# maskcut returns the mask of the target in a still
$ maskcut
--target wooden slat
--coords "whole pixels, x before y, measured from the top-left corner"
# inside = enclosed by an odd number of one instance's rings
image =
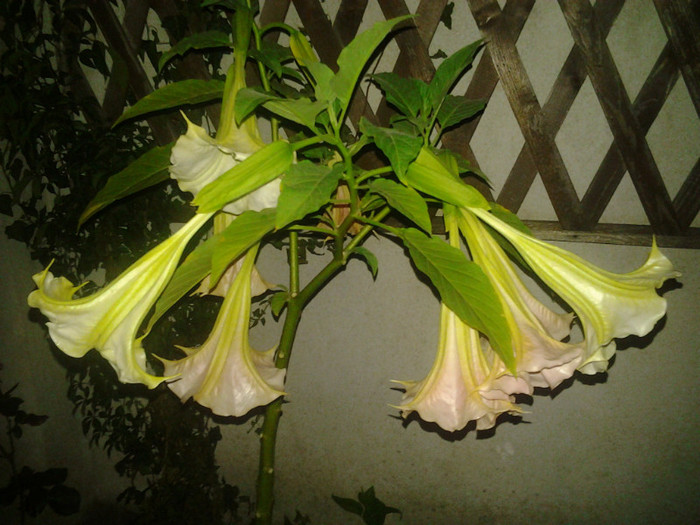
[[[679,220],[684,227],[689,227],[700,211],[700,159],[698,159],[676,196],[673,203],[678,215]]]
[[[688,91],[693,102],[699,119],[700,116],[700,0],[653,0],[665,31],[672,46]]]
[[[125,108],[128,89],[128,83],[124,82],[124,78],[128,76],[128,72],[125,61],[116,60],[113,64],[102,105],[107,121],[112,123],[119,117]],[[141,39],[149,11],[149,4],[145,2],[130,2],[126,7],[123,22],[124,30],[133,50],[138,53],[141,47]]]
[[[667,44],[653,67],[652,71],[639,92],[633,106],[633,112],[644,134],[647,133],[661,109],[679,76],[679,72],[671,47]],[[582,200],[582,206],[587,215],[587,227],[593,227],[599,220],[606,208],[625,173],[626,166],[617,146],[613,143],[606,154]]]
[[[423,11],[422,15],[415,19],[416,30],[402,30],[392,36],[400,49],[400,54],[394,69],[397,74],[416,77],[427,82],[431,79],[435,71],[432,61],[429,56],[428,48],[446,1],[442,0],[436,0],[430,3],[430,12]],[[394,18],[411,14],[403,0],[380,0],[379,4],[386,19]]]
[[[481,99],[489,101],[499,80],[498,74],[492,60],[489,46],[485,46],[482,57],[474,71],[472,79],[465,93],[466,97],[470,99]],[[517,42],[523,27],[534,5],[534,0],[508,0],[500,15],[504,30],[507,34],[511,35],[513,42]],[[463,134],[470,141],[480,121],[481,116],[477,117],[450,132]]]
[[[145,71],[130,43],[129,38],[124,30],[108,0],[89,0],[88,6],[108,44],[125,61],[129,76],[129,85],[137,98],[141,98],[153,91],[151,84]],[[177,138],[178,134],[176,130],[165,117],[152,117],[148,120],[157,142],[162,145],[171,142]]]
[[[682,235],[656,235],[650,226],[621,224],[601,224],[589,231],[570,231],[563,229],[559,223],[552,221],[533,221],[525,220],[524,222],[539,239],[554,241],[579,242],[624,245],[650,246],[654,237],[658,246],[663,247],[686,248],[700,249],[700,228],[690,228]]]
[[[544,126],[542,111],[512,38],[501,24],[501,11],[496,0],[468,0],[469,6],[480,30],[487,40],[494,64],[521,131],[537,164],[539,172],[558,218],[566,229],[577,229],[581,223],[580,205],[574,188],[555,142],[554,137]]]
[[[368,0],[342,0],[337,13],[333,24],[333,28],[338,34],[343,44],[349,43],[357,33],[365,12],[367,6]]]
[[[174,76],[176,80],[193,79],[210,80],[211,76],[208,67],[200,53],[187,53],[183,56],[175,59],[175,66]],[[164,28],[168,34],[171,45],[175,45],[178,39],[206,30],[206,25],[196,13],[190,15],[187,27],[183,35],[175,35],[169,29],[170,25],[166,24]],[[166,18],[178,16],[179,8],[175,0],[150,0],[150,4],[161,20]],[[209,104],[206,108],[206,113],[214,127],[218,127],[221,109],[221,104]],[[157,64],[153,64],[153,68],[157,68]]]
[[[260,25],[263,26],[275,22],[284,22],[290,6],[290,0],[266,0],[262,5],[260,15]]]
[[[489,101],[498,82],[498,74],[492,60],[489,47],[485,46],[482,51],[483,55],[477,64],[464,96],[470,99]],[[481,114],[474,118],[451,130],[443,136],[443,143],[449,148],[459,152],[476,167],[481,168],[470,146],[470,142],[481,119]],[[505,31],[512,36],[514,43],[518,39],[527,18],[534,4],[534,0],[508,0],[501,13],[501,23],[506,27]],[[490,201],[496,200],[492,194],[490,187],[479,179],[472,178],[468,181],[479,189]]]
[[[553,85],[547,100],[542,109],[544,125],[554,137],[557,134],[586,78],[586,69],[584,57],[577,46],[573,46],[564,64]],[[537,174],[537,167],[533,160],[528,147],[524,145],[499,194],[498,202],[512,211],[518,211]],[[607,36],[613,23],[624,4],[624,0],[609,0],[596,3],[595,10],[603,35]],[[582,214],[587,212],[586,206],[582,204]]]
[[[676,234],[681,231],[680,225],[673,209],[672,203],[638,121],[634,115],[631,103],[588,0],[558,0],[574,40],[585,56],[588,73],[616,142],[651,224],[656,228],[659,233]]]

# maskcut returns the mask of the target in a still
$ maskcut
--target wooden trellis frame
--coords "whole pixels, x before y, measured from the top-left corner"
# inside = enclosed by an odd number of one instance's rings
[[[700,158],[696,162],[673,200],[669,194],[645,137],[675,83],[682,77],[700,119],[700,0],[653,0],[668,41],[635,100],[630,101],[606,43],[607,36],[625,0],[599,0],[593,8],[588,0],[557,0],[575,42],[545,102],[540,106],[515,45],[536,0],[507,0],[502,10],[496,0],[465,0],[483,37],[488,43],[465,93],[468,98],[489,99],[500,81],[525,141],[500,193],[494,196],[486,185],[473,181],[488,197],[517,212],[538,172],[559,221],[528,221],[540,237],[557,240],[575,240],[621,244],[648,244],[654,232],[660,245],[700,248],[700,228],[690,227],[700,210]],[[579,199],[555,141],[556,135],[586,78],[590,79],[614,139],[583,198]],[[320,0],[261,0],[261,23],[284,21],[292,3],[321,59],[333,68],[341,48],[356,35],[370,0],[342,0],[334,21],[329,19]],[[152,90],[142,64],[136,58],[149,7],[162,18],[177,9],[178,0],[129,1],[123,23],[118,20],[108,0],[88,0],[87,4],[112,50],[123,56],[131,90],[138,98]],[[421,0],[416,10],[415,28],[397,33],[395,40],[400,50],[393,72],[430,81],[435,70],[428,49],[448,0]],[[649,221],[649,225],[602,224],[598,222],[627,170]],[[480,120],[476,118],[444,135],[443,142],[478,167],[478,160],[469,145]],[[375,123],[387,125],[391,111],[383,100],[374,113],[358,91],[348,114],[356,124],[363,115]],[[101,115],[108,120],[120,112],[126,99],[124,89],[109,83]],[[198,55],[190,54],[179,65],[183,77],[208,78],[208,72]],[[403,0],[377,0],[385,19],[411,13]],[[175,133],[165,118],[149,120],[159,142],[171,142]]]

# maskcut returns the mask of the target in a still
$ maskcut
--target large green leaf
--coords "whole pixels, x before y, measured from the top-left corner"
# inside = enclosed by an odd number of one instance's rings
[[[208,239],[199,245],[190,253],[176,270],[163,292],[156,302],[153,314],[149,320],[147,331],[149,331],[158,319],[197,284],[210,273],[212,254],[221,234]]]
[[[312,130],[316,129],[315,128],[316,117],[326,108],[326,104],[322,101],[312,101],[307,98],[301,98],[297,99],[280,99],[268,101],[263,104],[264,107],[277,115],[281,117],[303,125]]]
[[[260,44],[261,50],[253,49],[249,50],[249,55],[256,60],[262,62],[264,66],[271,70],[278,78],[282,76],[284,69],[283,63],[293,58],[289,48],[282,46],[277,43],[263,39]]]
[[[427,206],[423,198],[414,190],[388,179],[378,179],[370,182],[369,186],[371,191],[382,195],[387,201],[390,206],[398,211],[416,224],[427,233],[431,233],[432,228]]]
[[[319,101],[312,101],[307,98],[292,99],[282,98],[255,88],[246,88],[238,91],[235,102],[235,110],[237,121],[240,122],[259,106],[262,105],[267,109],[281,117],[301,124],[314,130],[316,117],[326,107],[324,103]]]
[[[378,127],[373,125],[363,117],[360,122],[360,127],[361,131],[373,139],[378,148],[386,155],[390,162],[392,167],[399,178],[403,176],[411,162],[416,158],[420,151],[423,144],[422,138],[391,128]]]
[[[288,142],[280,140],[267,145],[243,161],[221,175],[215,180],[204,187],[194,198],[193,203],[199,207],[199,211],[204,213],[217,211],[228,203],[236,200],[278,177],[287,171],[291,165],[294,158],[294,150]]]
[[[509,329],[502,307],[495,290],[481,267],[471,261],[458,249],[435,237],[427,237],[417,229],[404,229],[402,238],[416,267],[428,277],[439,292],[442,302],[459,316],[462,321],[486,335],[492,347],[510,370],[514,369],[515,362]]]
[[[335,99],[334,93],[332,87],[332,82],[335,74],[328,66],[320,62],[316,62],[308,64],[308,69],[314,79],[315,83],[314,89],[315,91],[315,96],[318,101],[327,102]]]
[[[224,92],[224,82],[217,80],[210,80],[190,79],[169,84],[147,95],[125,111],[115,122],[114,126],[126,120],[162,110],[176,108],[182,106],[202,103],[221,98]]]
[[[176,56],[181,56],[191,49],[195,49],[199,50],[226,47],[231,47],[232,45],[229,35],[220,31],[206,31],[188,36],[179,41],[176,45],[162,55],[158,63],[158,71],[160,72],[166,63]]]
[[[266,209],[259,212],[247,211],[236,218],[220,235],[215,245],[211,260],[211,281],[212,287],[220,278],[230,264],[261,239],[266,234],[274,229],[276,211],[272,209]]]
[[[441,63],[428,87],[428,92],[427,101],[431,104],[432,109],[436,109],[441,103],[443,99],[458,78],[471,63],[476,53],[482,45],[482,41],[479,40],[459,50],[445,60]]]
[[[126,168],[110,177],[105,185],[88,204],[79,219],[78,226],[82,225],[90,217],[116,200],[123,198],[167,179],[169,175],[170,155],[174,143],[149,150]]]
[[[237,123],[239,124],[252,112],[260,105],[267,101],[276,99],[279,97],[264,91],[260,88],[255,87],[253,88],[243,88],[238,91],[234,103],[234,107]]]
[[[423,98],[427,89],[427,85],[421,80],[414,78],[405,78],[393,73],[388,72],[376,74],[371,77],[379,86],[384,92],[388,102],[396,107],[403,115],[416,117],[423,106]]]
[[[450,172],[445,165],[434,153],[424,146],[415,161],[410,164],[403,177],[398,176],[405,184],[427,194],[460,207],[469,208],[483,208],[488,209],[489,205],[485,198],[474,187],[462,182],[457,173]]]
[[[468,118],[472,117],[485,108],[485,102],[481,100],[471,100],[461,96],[457,96],[447,95],[444,100],[437,115],[437,119],[443,129],[456,125]]]
[[[349,102],[360,75],[370,57],[377,47],[381,43],[397,24],[413,16],[408,15],[377,23],[353,39],[341,52],[337,60],[338,71],[333,80],[333,89],[344,108]]]
[[[331,192],[335,189],[342,174],[342,164],[338,164],[333,169],[323,165],[318,165],[310,161],[305,160],[291,166],[282,181],[281,192],[278,202],[275,227],[279,229],[294,221],[298,220],[320,208],[328,202]]]

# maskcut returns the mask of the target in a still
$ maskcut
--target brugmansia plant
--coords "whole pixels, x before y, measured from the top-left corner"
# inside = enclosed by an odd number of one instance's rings
[[[554,388],[577,371],[588,375],[604,371],[615,352],[615,338],[647,334],[666,312],[666,302],[655,290],[666,280],[679,275],[654,244],[646,262],[635,271],[620,275],[602,270],[564,250],[535,239],[513,213],[487,200],[460,177],[464,172],[479,176],[459,154],[440,147],[441,133],[482,111],[484,103],[449,94],[483,44],[476,41],[442,61],[430,83],[385,72],[370,76],[397,112],[388,128],[362,120],[353,134],[348,133],[348,108],[363,71],[375,50],[399,24],[410,24],[409,16],[380,22],[358,36],[339,54],[336,71],[321,62],[302,33],[281,23],[259,28],[255,21],[256,8],[241,0],[205,1],[231,14],[233,37],[215,31],[191,36],[163,56],[160,66],[191,49],[230,48],[234,57],[225,81],[184,80],[162,87],[127,110],[118,122],[151,113],[221,99],[221,122],[214,136],[197,123],[186,120],[187,130],[175,143],[149,151],[128,168],[112,177],[84,211],[81,223],[117,199],[172,177],[183,191],[192,193],[193,218],[97,293],[85,295],[67,279],[54,276],[48,268],[33,277],[37,287],[27,300],[47,317],[50,336],[62,351],[77,358],[95,348],[112,366],[121,382],[140,383],[152,388],[163,382],[184,401],[191,398],[221,416],[243,416],[256,407],[265,406],[256,501],[256,523],[271,523],[275,440],[283,402],[285,378],[301,313],[311,298],[354,257],[363,258],[374,273],[379,262],[362,243],[372,232],[402,241],[416,267],[430,279],[441,297],[440,334],[434,365],[422,381],[398,381],[406,391],[398,408],[454,432],[475,420],[477,429],[493,428],[500,413],[519,413],[514,394],[532,394],[534,387]],[[222,295],[223,302],[209,337],[196,348],[183,348],[182,359],[150,361],[141,343],[154,325],[179,299],[189,293]],[[285,317],[279,345],[263,352],[251,347],[248,336],[251,299],[270,292],[273,313]],[[287,235],[289,246],[289,281],[285,287],[268,284],[254,268],[260,245],[271,236]],[[299,279],[299,245],[308,236],[328,241],[333,258],[307,283]],[[571,306],[572,313],[556,313],[537,300],[519,277],[515,260]],[[442,211],[447,238],[433,234],[429,205]],[[255,119],[259,109],[271,118],[271,142],[263,141]],[[389,162],[369,167],[357,160],[372,147],[380,151]],[[290,48],[268,44],[262,37],[269,31],[287,32]],[[246,88],[245,69],[250,62],[259,69],[260,87]],[[574,318],[580,324],[584,338],[578,343],[569,340]],[[212,231],[206,240],[190,250],[190,240],[202,229]],[[386,221],[393,212],[402,216],[405,227]]]

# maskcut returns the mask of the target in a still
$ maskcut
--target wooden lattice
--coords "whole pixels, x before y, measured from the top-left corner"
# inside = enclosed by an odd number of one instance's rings
[[[465,94],[469,98],[489,100],[500,81],[525,142],[500,192],[494,196],[488,186],[472,180],[486,196],[517,212],[538,173],[559,221],[530,221],[530,225],[544,238],[628,244],[648,244],[654,232],[660,245],[700,247],[700,228],[690,227],[700,211],[700,158],[696,162],[673,200],[645,137],[675,84],[682,77],[697,114],[700,119],[700,0],[653,0],[668,41],[634,101],[630,100],[605,39],[625,0],[600,0],[592,7],[589,0],[558,0],[558,5],[564,16],[574,43],[546,101],[540,105],[515,44],[536,0],[508,0],[501,9],[497,0],[466,0],[467,6],[487,44],[482,57],[472,74]],[[292,4],[321,59],[333,68],[341,48],[355,36],[371,1],[376,1],[387,19],[411,13],[403,0],[342,0],[333,21],[329,18],[320,0],[261,0],[261,23],[285,20]],[[556,136],[586,78],[591,82],[614,140],[583,197],[579,199],[555,140]],[[118,65],[127,69],[130,89],[139,98],[152,89],[142,63],[136,58],[149,9],[153,9],[162,19],[178,9],[177,0],[130,1],[122,22],[108,0],[89,0],[87,4],[112,50],[124,58]],[[421,0],[415,10],[415,28],[399,32],[394,38],[400,50],[393,71],[403,76],[413,76],[429,81],[436,70],[428,50],[448,0]],[[625,173],[629,174],[649,222],[647,226],[599,223],[600,219]],[[481,119],[477,118],[444,135],[443,143],[479,166],[470,144]],[[374,112],[359,90],[348,113],[355,124],[361,116],[386,126],[392,111],[383,101]],[[102,109],[104,119],[114,118],[123,108],[126,97],[125,86],[114,81],[108,85]],[[179,64],[182,77],[207,78],[209,74],[197,54],[190,54]],[[160,143],[174,140],[174,131],[165,119],[151,119],[150,123]],[[192,32],[203,30],[194,20]]]

